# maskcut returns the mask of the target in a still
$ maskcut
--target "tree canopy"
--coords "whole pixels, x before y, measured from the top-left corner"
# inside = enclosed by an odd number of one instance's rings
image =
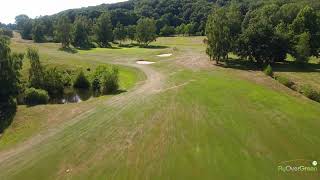
[[[0,37],[0,75],[1,73],[0,80],[0,105],[8,103],[9,101],[17,96],[19,91],[20,80],[19,79],[20,75],[19,71],[21,70],[22,66],[22,64],[23,54],[12,53],[10,48],[9,45],[9,39],[5,37]]]
[[[62,46],[62,48],[68,48],[71,42],[72,38],[71,32],[72,30],[72,26],[70,22],[70,21],[67,16],[61,16],[57,22],[55,26],[55,39],[61,42]]]
[[[234,1],[221,7],[217,6],[209,16],[206,29],[207,41],[207,54],[211,57],[218,61],[221,59],[227,59],[226,56],[230,53],[236,54],[244,59],[248,59],[254,61],[260,66],[266,64],[277,62],[286,60],[287,54],[293,55],[298,62],[307,62],[310,56],[319,56],[320,42],[320,16],[319,11],[320,7],[320,3],[311,4],[309,1],[298,1],[292,0],[290,3],[281,1],[261,1],[245,3]]]
[[[153,41],[155,41],[157,37],[156,32],[156,24],[155,20],[148,18],[143,18],[139,20],[136,29],[136,39],[138,42],[138,43],[143,45],[146,46]]]
[[[109,13],[105,12],[98,18],[94,29],[97,42],[98,43],[99,43],[101,47],[105,47],[110,46],[109,41],[110,43],[113,39],[113,29],[111,21],[111,18]]]

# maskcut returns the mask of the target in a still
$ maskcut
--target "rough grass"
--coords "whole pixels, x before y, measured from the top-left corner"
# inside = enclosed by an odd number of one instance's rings
[[[217,68],[196,69],[191,66],[182,66],[180,62],[181,57],[187,61],[203,56],[202,38],[197,38],[175,37],[177,38],[162,38],[153,45],[170,46],[165,49],[144,49],[134,48],[126,51],[133,51],[126,54],[120,50],[98,49],[78,53],[79,61],[133,63],[138,58],[151,57],[158,61],[152,68],[164,76],[163,87],[153,93],[142,92],[108,104],[108,99],[112,102],[112,98],[97,99],[86,104],[79,104],[75,107],[80,112],[87,108],[94,106],[91,112],[80,117],[70,115],[68,119],[64,117],[66,113],[56,114],[53,120],[56,124],[65,123],[78,119],[75,123],[65,126],[52,136],[47,137],[40,143],[33,144],[31,148],[24,150],[5,161],[0,161],[0,179],[140,179],[275,179],[316,179],[320,173],[282,173],[277,170],[282,161],[298,159],[304,159],[308,161],[298,161],[295,165],[310,165],[309,160],[319,160],[320,138],[319,134],[320,122],[319,104],[299,96],[292,96],[284,91],[268,87],[268,83],[252,81],[248,78],[243,78],[242,73],[250,73],[237,70]],[[158,53],[171,50],[172,45],[179,49],[173,57],[161,59],[153,56]],[[61,106],[51,106],[44,115],[42,119],[51,119],[48,115],[62,109]],[[39,109],[29,110],[31,122]],[[74,106],[67,106],[63,108],[65,112],[76,110]],[[3,148],[0,154],[5,153],[7,149]],[[15,151],[20,149],[18,145]],[[188,52],[188,56],[183,55]],[[270,77],[268,81],[273,81]]]

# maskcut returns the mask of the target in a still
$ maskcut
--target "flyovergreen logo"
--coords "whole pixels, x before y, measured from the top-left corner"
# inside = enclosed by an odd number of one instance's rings
[[[297,160],[286,161],[279,163],[282,164],[278,166],[278,171],[281,172],[316,172],[318,171],[317,164],[318,166],[318,162],[314,160],[315,161],[299,159]],[[300,161],[300,166],[299,164]]]

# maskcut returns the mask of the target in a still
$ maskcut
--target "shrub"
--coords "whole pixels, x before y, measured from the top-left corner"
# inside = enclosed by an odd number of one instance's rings
[[[287,87],[292,89],[295,84],[295,83],[286,77],[282,76],[277,76],[275,79],[280,83],[286,86]]]
[[[46,70],[44,74],[44,79],[42,87],[44,89],[51,95],[49,96],[55,96],[63,94],[64,88],[65,83],[64,80],[63,72],[60,71],[56,68],[50,68]]]
[[[75,88],[84,89],[89,89],[90,87],[90,83],[89,81],[82,70],[78,73],[77,77],[76,77],[74,82],[73,85]]]
[[[119,87],[118,82],[118,69],[114,67],[100,66],[99,67],[98,66],[93,74],[91,83],[93,90],[97,92],[97,91],[104,94],[108,94],[113,93],[117,91]]]
[[[104,74],[102,82],[102,93],[105,94],[109,94],[114,93],[118,90],[119,86],[118,81],[118,69],[114,67],[112,67],[112,69],[108,71],[110,72]]]
[[[12,38],[13,36],[13,31],[12,30],[0,28],[0,36],[8,36],[6,37]]]
[[[44,90],[32,88],[28,88],[30,89],[26,89],[25,94],[24,100],[27,105],[34,105],[43,104],[47,104],[49,99],[48,92]]]
[[[310,99],[315,101],[320,102],[320,92],[318,92],[315,90],[309,85],[305,85],[301,87],[300,92],[301,93]]]
[[[65,87],[70,87],[72,84],[72,79],[70,73],[68,71],[64,71],[62,74],[62,79]]]
[[[264,74],[268,76],[273,77],[273,70],[271,66],[272,65],[268,65],[264,70]]]
[[[94,92],[100,92],[101,87],[101,83],[99,78],[94,78],[92,81],[92,88]]]

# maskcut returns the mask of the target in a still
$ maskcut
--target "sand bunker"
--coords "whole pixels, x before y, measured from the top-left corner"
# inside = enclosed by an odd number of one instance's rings
[[[173,55],[171,54],[161,54],[156,56],[160,57],[169,57]]]
[[[147,65],[156,63],[154,62],[146,61],[140,60],[135,62],[138,64]]]

